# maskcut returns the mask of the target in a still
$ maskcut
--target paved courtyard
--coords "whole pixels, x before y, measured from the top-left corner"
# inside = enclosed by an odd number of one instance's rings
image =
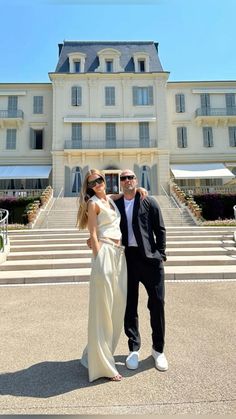
[[[136,371],[127,370],[124,364],[127,351],[126,337],[122,334],[116,353],[117,366],[124,378],[119,384],[102,379],[88,383],[87,372],[79,361],[86,341],[88,300],[88,283],[23,286],[0,286],[0,396],[0,415],[13,414],[82,414],[136,415],[165,414],[236,414],[236,365],[235,361],[236,337],[236,282],[167,282],[166,287],[166,353],[169,363],[169,371],[165,373],[158,372],[154,367],[154,362],[150,355],[151,345],[149,318],[146,306],[146,295],[142,287],[140,295],[140,321],[142,344],[140,368]]]

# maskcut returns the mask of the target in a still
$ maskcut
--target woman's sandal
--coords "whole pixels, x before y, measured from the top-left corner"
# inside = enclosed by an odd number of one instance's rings
[[[116,381],[114,382],[121,381],[122,380],[122,376],[119,374],[117,375],[108,379],[111,381]]]

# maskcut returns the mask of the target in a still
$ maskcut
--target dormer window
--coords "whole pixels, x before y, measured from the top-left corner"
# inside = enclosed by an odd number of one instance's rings
[[[74,68],[75,72],[74,70],[75,73],[80,73],[81,71],[81,62],[76,60],[74,62]]]
[[[134,62],[135,72],[149,72],[149,55],[146,53],[136,52],[138,53],[134,53],[133,56]]]
[[[68,55],[69,59],[69,69],[70,73],[83,73],[85,68],[85,61],[86,55],[81,53],[72,53]]]
[[[121,54],[118,50],[111,48],[106,48],[98,52],[99,64],[99,65],[95,71],[98,72],[105,72],[110,73],[123,72],[125,69],[121,67],[120,62],[120,58]]]
[[[106,61],[105,59],[106,67],[106,72],[113,72],[113,60],[111,60],[107,59]]]
[[[141,59],[139,60],[138,61],[138,71],[141,72],[145,72],[145,60]]]

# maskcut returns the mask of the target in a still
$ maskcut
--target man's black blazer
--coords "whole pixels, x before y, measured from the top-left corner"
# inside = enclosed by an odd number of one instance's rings
[[[166,232],[160,208],[155,199],[149,196],[142,200],[138,191],[135,196],[132,223],[134,234],[139,248],[146,261],[153,263],[162,260],[166,261],[166,256],[165,252],[166,246]],[[122,243],[126,248],[128,245],[128,232],[127,219],[125,211],[124,198],[122,197],[115,201],[121,215],[121,220],[120,225],[122,236]]]

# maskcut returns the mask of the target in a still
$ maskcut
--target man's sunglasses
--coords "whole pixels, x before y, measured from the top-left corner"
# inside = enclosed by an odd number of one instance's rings
[[[135,179],[135,176],[133,175],[128,175],[126,176],[120,176],[120,180],[123,181],[125,181],[127,178],[127,180],[131,180]]]
[[[102,177],[100,177],[87,183],[87,186],[90,188],[92,188],[96,186],[96,184],[100,185],[101,184],[105,181],[104,180]]]

